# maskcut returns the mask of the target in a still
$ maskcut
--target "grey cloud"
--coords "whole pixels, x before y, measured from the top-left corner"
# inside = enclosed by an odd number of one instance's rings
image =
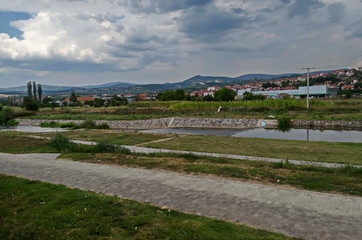
[[[292,1],[290,0],[281,0],[279,1],[285,4],[288,4]]]
[[[320,0],[295,0],[292,4],[288,6],[287,12],[287,16],[290,18],[291,18],[299,16],[306,18],[310,16],[314,10],[315,10],[324,6],[324,2],[323,4]]]
[[[233,29],[241,28],[247,23],[251,21],[246,15],[234,14],[222,10],[210,5],[206,7],[197,7],[191,8],[182,15],[177,21],[179,22],[180,31],[186,34],[189,38],[200,39],[204,41],[211,41],[219,39],[222,35]]]
[[[327,9],[329,16],[330,20],[337,23],[342,21],[346,15],[346,8],[345,4],[341,3],[332,3],[334,4],[330,4]]]
[[[360,25],[361,21],[362,23],[362,18],[360,19],[349,27],[348,29],[353,31],[352,34],[351,34],[346,38],[349,39],[358,38],[362,39],[362,29]]]
[[[208,4],[214,0],[159,0],[144,1],[140,0],[130,0],[129,5],[133,8],[140,11],[147,12],[170,12],[180,10],[187,9],[194,6],[202,6]]]

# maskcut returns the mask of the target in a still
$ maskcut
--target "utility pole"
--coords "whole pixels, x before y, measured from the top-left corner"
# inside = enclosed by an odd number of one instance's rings
[[[301,69],[306,70],[307,70],[307,108],[308,110],[310,106],[309,101],[309,80],[310,76],[309,75],[311,69],[317,69],[314,67],[305,67]]]

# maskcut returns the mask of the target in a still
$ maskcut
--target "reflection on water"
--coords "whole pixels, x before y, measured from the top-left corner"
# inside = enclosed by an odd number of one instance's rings
[[[351,142],[362,143],[362,131],[347,131],[325,130],[296,129],[291,129],[288,131],[282,131],[275,129],[270,129],[258,128],[245,130],[227,129],[205,129],[183,128],[171,128],[169,129],[159,129],[145,130],[140,132],[157,133],[168,133],[183,134],[204,135],[227,136],[236,137],[259,138],[277,139],[294,140],[316,141],[337,142]]]
[[[11,131],[24,132],[39,133],[56,132],[63,132],[68,130],[61,128],[44,128],[36,126],[13,126],[11,127],[0,127],[0,131]]]

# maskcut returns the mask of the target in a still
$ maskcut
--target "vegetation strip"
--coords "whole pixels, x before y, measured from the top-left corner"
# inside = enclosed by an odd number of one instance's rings
[[[0,175],[0,221],[2,226],[0,232],[0,239],[113,239],[183,239],[187,240],[192,239],[264,239],[293,239],[286,236],[231,223],[168,210],[155,207],[146,204],[114,197],[99,195],[91,192],[72,189],[59,185],[55,185]]]
[[[347,164],[362,165],[361,151],[362,143],[340,143],[287,140],[248,138],[240,138],[217,136],[193,136],[189,135],[180,137],[180,135],[174,134],[156,134],[107,130],[79,130],[61,133],[71,139],[97,142],[107,140],[111,143],[123,145],[135,145],[145,143],[143,147],[189,151],[250,156],[266,158],[274,158],[287,160],[291,159],[312,162],[325,162]],[[146,143],[149,142],[172,137],[176,137],[164,142]],[[51,137],[55,133],[37,134],[37,135]]]
[[[209,157],[207,156],[198,156],[190,154],[164,153],[141,154],[131,153],[118,148],[114,148],[108,143],[101,142],[97,145],[93,146],[84,146],[79,145],[72,147],[67,147],[67,142],[62,142],[65,153],[60,157],[73,160],[105,164],[114,164],[124,166],[158,169],[177,172],[193,174],[211,174],[215,176],[231,178],[238,180],[249,180],[268,184],[287,185],[303,189],[327,192],[343,193],[353,195],[362,195],[361,181],[362,177],[362,170],[348,166],[343,168],[330,169],[322,167],[310,166],[297,166],[288,162],[271,163],[256,161],[249,161],[234,159]],[[20,133],[8,133],[6,138],[0,137],[0,152],[26,153],[45,152],[60,152],[55,148],[50,146],[50,141],[46,139],[32,139],[31,141]],[[21,145],[15,148],[10,148],[15,143],[21,143]]]

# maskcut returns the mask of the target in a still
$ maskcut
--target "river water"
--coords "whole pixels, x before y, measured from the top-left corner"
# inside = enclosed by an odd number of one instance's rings
[[[341,131],[331,130],[322,130],[300,129],[291,129],[288,131],[281,131],[277,129],[269,129],[259,128],[243,130],[231,129],[204,129],[182,128],[171,128],[167,129],[160,129],[144,130],[139,132],[150,133],[170,133],[179,134],[202,135],[227,136],[234,137],[259,138],[275,139],[294,140],[315,141],[338,142],[347,142],[362,143],[362,131],[349,131],[345,130]]]

